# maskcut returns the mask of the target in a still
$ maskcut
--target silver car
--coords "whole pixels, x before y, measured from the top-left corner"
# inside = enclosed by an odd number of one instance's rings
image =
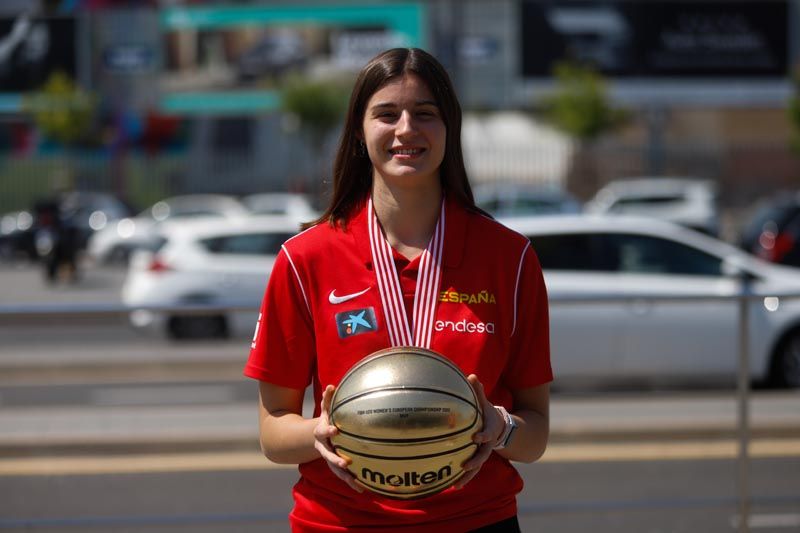
[[[506,224],[529,238],[542,263],[550,297],[554,300],[551,310],[551,332],[554,369],[558,380],[643,380],[657,382],[722,380],[731,384],[738,367],[738,300],[723,298],[738,295],[743,278],[758,297],[749,302],[749,370],[753,380],[800,388],[800,299],[780,297],[785,293],[800,294],[800,269],[778,266],[761,261],[721,241],[671,223],[648,218],[566,215],[504,219]],[[598,296],[620,298],[611,300],[558,303],[559,298],[590,298]],[[706,295],[724,297],[707,300],[668,300],[675,296],[697,297]]]

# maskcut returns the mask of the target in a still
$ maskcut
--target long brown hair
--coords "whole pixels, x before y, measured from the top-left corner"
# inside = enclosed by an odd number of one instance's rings
[[[369,99],[389,81],[410,73],[414,74],[425,82],[436,100],[447,132],[445,150],[439,173],[444,193],[469,209],[476,209],[473,196],[464,165],[461,143],[461,132],[462,116],[460,105],[447,72],[433,56],[418,48],[395,48],[383,52],[368,62],[359,73],[352,91],[343,131],[337,151],[333,169],[333,192],[327,209],[317,220],[304,224],[304,228],[326,221],[333,225],[344,223],[369,195],[372,182],[372,164],[361,141],[363,121]]]

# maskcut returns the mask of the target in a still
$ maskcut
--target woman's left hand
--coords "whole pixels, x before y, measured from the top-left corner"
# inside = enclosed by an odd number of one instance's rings
[[[457,489],[462,488],[475,476],[491,454],[505,428],[505,421],[494,405],[490,403],[486,397],[483,385],[475,374],[470,374],[467,378],[475,391],[483,413],[483,429],[473,435],[473,440],[478,446],[473,456],[462,465],[465,472],[453,486]]]

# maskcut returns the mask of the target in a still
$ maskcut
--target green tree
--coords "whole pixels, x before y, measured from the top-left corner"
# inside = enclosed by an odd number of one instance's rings
[[[591,141],[625,123],[628,119],[628,113],[611,105],[606,88],[605,80],[596,70],[579,64],[568,62],[560,62],[554,69],[556,88],[555,93],[544,99],[544,114],[546,119],[559,129],[580,141]]]
[[[311,80],[299,77],[295,77],[287,81],[282,91],[282,106],[284,111],[297,118],[301,128],[307,132],[316,146],[320,146],[328,135],[340,122],[345,112],[347,105],[348,92],[344,84],[336,80]]]
[[[23,101],[23,109],[30,113],[40,131],[46,136],[68,147],[76,145],[88,140],[93,125],[95,105],[93,96],[76,85],[69,76],[62,72],[58,71],[52,74],[39,91],[29,94]]]
[[[23,111],[31,116],[38,129],[44,136],[61,144],[65,149],[62,163],[49,177],[51,189],[62,190],[71,189],[74,185],[75,164],[73,148],[83,143],[89,142],[93,131],[95,108],[95,100],[93,96],[76,85],[68,75],[57,70],[50,75],[39,91],[32,92],[24,97],[22,103]]]

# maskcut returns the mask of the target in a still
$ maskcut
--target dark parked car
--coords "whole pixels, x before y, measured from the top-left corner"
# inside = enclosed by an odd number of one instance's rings
[[[34,235],[32,230],[34,223],[34,216],[30,211],[24,210],[5,213],[0,218],[0,260],[12,261],[18,259],[37,260],[37,254],[35,246]]]
[[[781,195],[764,204],[758,210],[742,232],[740,243],[742,248],[763,259],[776,263],[794,266],[800,266],[800,193]]]
[[[66,193],[60,197],[59,205],[61,216],[77,229],[78,248],[82,250],[86,248],[89,238],[97,231],[101,230],[110,223],[133,215],[134,211],[126,204],[112,194],[95,192],[74,191]]]

